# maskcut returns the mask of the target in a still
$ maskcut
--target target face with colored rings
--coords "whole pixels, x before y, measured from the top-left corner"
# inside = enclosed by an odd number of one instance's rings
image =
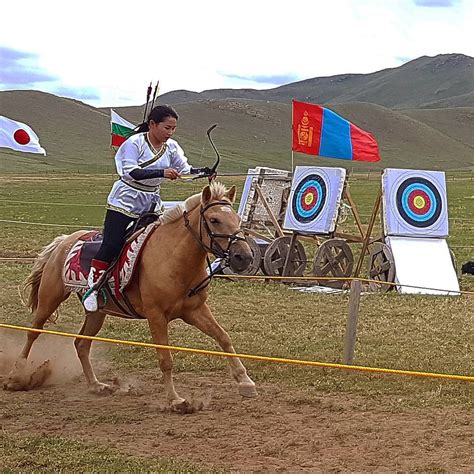
[[[314,174],[310,174],[303,178],[298,184],[295,190],[291,204],[294,217],[298,222],[305,223],[313,221],[317,218],[325,206],[327,195],[327,186],[324,180],[320,175]]]
[[[396,207],[402,218],[409,224],[418,228],[426,228],[431,226],[437,222],[441,214],[443,205],[440,193],[434,184],[430,181],[421,177],[410,177],[401,183],[396,194]]]
[[[384,224],[384,232],[386,236],[427,237],[446,238],[449,234],[448,208],[445,173],[440,171],[416,170],[388,168],[383,171],[382,181]]]
[[[321,234],[327,234],[334,231],[337,222],[338,212],[345,181],[346,170],[342,168],[307,166],[297,166],[294,171],[288,203],[283,224],[284,229],[312,235]]]

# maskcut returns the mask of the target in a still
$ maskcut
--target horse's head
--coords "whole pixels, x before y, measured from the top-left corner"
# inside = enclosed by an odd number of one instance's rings
[[[202,236],[206,233],[208,241],[205,243],[215,256],[223,258],[227,260],[231,268],[235,271],[243,271],[248,267],[252,259],[252,252],[244,237],[240,228],[240,218],[234,210],[232,206],[235,200],[236,194],[236,190],[234,185],[228,190],[220,183],[213,182],[210,186],[206,186],[203,190],[201,196],[201,223],[206,231]]]

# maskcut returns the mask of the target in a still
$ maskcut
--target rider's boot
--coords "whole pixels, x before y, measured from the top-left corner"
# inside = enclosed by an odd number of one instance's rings
[[[88,286],[89,288],[84,295],[82,302],[85,309],[90,312],[94,312],[98,310],[98,291],[94,287],[99,281],[102,276],[109,267],[109,263],[94,258],[91,262],[91,266],[88,278]]]

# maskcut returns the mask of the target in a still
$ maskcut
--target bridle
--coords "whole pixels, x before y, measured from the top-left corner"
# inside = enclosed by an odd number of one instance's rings
[[[217,233],[212,231],[205,217],[205,212],[212,207],[217,205],[233,207],[231,203],[227,201],[216,201],[204,206],[201,205],[200,210],[199,234],[191,227],[187,211],[183,211],[184,224],[194,238],[207,253],[212,253],[215,257],[224,259],[227,263],[230,257],[230,251],[232,244],[238,241],[245,241],[245,237],[243,237],[243,231],[239,229],[232,233]],[[227,239],[227,248],[224,249],[216,239]],[[209,239],[210,245],[205,244],[203,240],[203,231],[204,229]]]
[[[216,201],[200,207],[199,228],[199,234],[190,225],[189,215],[193,210],[188,212],[184,210],[183,214],[184,224],[198,244],[207,254],[211,253],[217,258],[221,258],[225,266],[229,266],[230,262],[230,256],[231,246],[238,241],[246,241],[245,237],[243,236],[243,232],[240,228],[232,233],[217,233],[212,231],[205,216],[206,211],[216,205],[233,207],[230,201],[220,201]],[[209,284],[211,278],[217,271],[212,271],[211,264],[208,255],[206,256],[209,269],[209,273],[207,277],[194,288],[190,290],[189,296],[193,295],[204,288]],[[227,239],[227,247],[224,249],[217,239]],[[209,237],[209,246],[204,242],[203,237]]]

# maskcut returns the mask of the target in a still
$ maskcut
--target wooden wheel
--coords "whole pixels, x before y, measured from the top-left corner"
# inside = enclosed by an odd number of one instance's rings
[[[224,274],[229,275],[235,274],[249,276],[256,275],[260,267],[262,258],[260,248],[256,241],[252,237],[246,236],[246,240],[252,252],[252,260],[248,268],[242,271],[237,272],[232,270],[230,267],[224,267],[222,271]]]
[[[314,259],[313,272],[315,276],[327,277],[331,276],[341,278],[346,277],[350,277],[352,273],[354,260],[352,252],[346,241],[341,239],[330,239],[323,242],[318,249]],[[343,280],[321,280],[319,284],[333,288],[342,288],[346,282]]]
[[[369,288],[373,291],[387,292],[395,287],[392,285],[384,285],[383,282],[388,282],[393,283],[395,279],[395,265],[392,252],[388,245],[380,242],[371,243],[368,248],[369,253],[368,274],[369,279],[378,281],[381,283],[369,282]]]
[[[264,273],[270,276],[282,276],[292,237],[288,236],[276,238],[268,247],[263,258]],[[294,244],[289,258],[285,276],[302,276],[306,266],[306,254],[303,245],[297,239]]]

